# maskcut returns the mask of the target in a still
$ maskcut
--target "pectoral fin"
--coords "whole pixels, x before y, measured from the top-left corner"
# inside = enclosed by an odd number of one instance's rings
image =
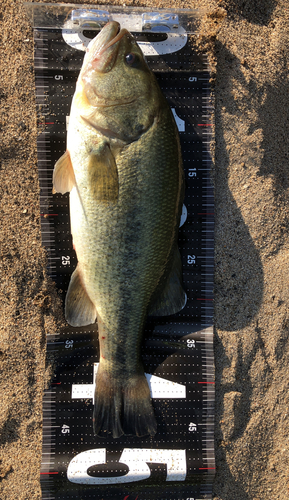
[[[70,156],[68,149],[59,159],[56,163],[54,168],[53,175],[53,194],[58,192],[62,194],[67,193],[65,192],[70,192],[75,185],[75,178]]]
[[[118,184],[118,172],[114,157],[109,147],[106,143],[97,154],[93,153],[90,155],[88,169],[89,167],[90,188],[96,201],[105,203],[116,202],[118,198],[119,185]]]
[[[174,314],[182,310],[186,303],[187,297],[182,285],[182,270],[180,253],[176,245],[170,267],[160,284],[154,292],[148,313],[152,316],[165,316]]]
[[[83,326],[95,323],[96,317],[96,310],[87,293],[82,283],[78,265],[71,277],[70,283],[68,289],[65,302],[65,316],[68,323],[72,326]]]

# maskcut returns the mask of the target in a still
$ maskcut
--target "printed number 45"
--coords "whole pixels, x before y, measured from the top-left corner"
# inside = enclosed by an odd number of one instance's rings
[[[111,484],[135,482],[149,478],[151,473],[147,463],[162,463],[167,465],[167,474],[166,481],[184,481],[186,477],[186,450],[164,449],[135,449],[125,448],[122,453],[119,462],[127,465],[129,470],[126,475],[113,477],[93,477],[88,475],[87,471],[89,467],[99,464],[104,464],[106,461],[106,449],[103,448],[89,450],[80,453],[73,458],[69,464],[67,471],[68,480],[74,483],[83,484]]]

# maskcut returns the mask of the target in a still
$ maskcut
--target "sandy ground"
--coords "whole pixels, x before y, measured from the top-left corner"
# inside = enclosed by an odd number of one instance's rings
[[[213,175],[216,199],[215,302],[216,419],[215,435],[217,472],[214,487],[214,500],[287,500],[289,496],[288,382],[289,364],[289,253],[289,167],[288,163],[289,85],[288,73],[289,35],[289,5],[287,0],[219,0],[144,2],[126,0],[126,5],[196,8],[201,7],[208,9],[200,26],[199,46],[209,50],[214,72],[216,109],[215,120],[215,159]],[[45,332],[56,330],[59,304],[55,290],[46,273],[45,253],[41,246],[36,149],[36,123],[33,63],[33,34],[25,14],[22,0],[2,0],[0,8],[1,38],[0,63],[1,137],[1,174],[0,313],[0,395],[0,496],[2,500],[29,500],[41,498],[39,476],[41,456],[42,392],[45,381]]]

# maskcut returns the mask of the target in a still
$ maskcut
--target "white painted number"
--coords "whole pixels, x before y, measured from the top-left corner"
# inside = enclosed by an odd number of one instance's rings
[[[195,259],[196,259],[195,255],[188,255],[187,258],[187,263],[191,265],[191,264],[195,264],[196,263]]]
[[[192,432],[196,432],[197,428],[196,424],[194,423],[190,423],[189,426],[189,431]]]
[[[69,464],[67,471],[68,480],[74,483],[83,484],[111,484],[135,482],[149,478],[151,473],[147,463],[161,463],[167,465],[167,474],[166,481],[184,481],[186,477],[186,450],[164,449],[137,449],[125,448],[122,453],[119,462],[128,466],[128,471],[126,475],[113,477],[97,477],[89,476],[87,472],[88,468],[94,465],[106,464],[106,448],[88,450],[80,453],[73,458]]]
[[[66,340],[65,344],[65,348],[70,349],[68,348],[73,348],[73,342],[75,341],[71,340]]]
[[[62,256],[62,265],[67,266],[65,265],[70,265],[70,256]]]
[[[63,75],[55,75],[54,79],[55,77],[55,80],[63,80]]]
[[[193,348],[197,347],[195,345],[195,340],[193,339],[187,339],[187,347],[189,348]]]
[[[189,81],[193,82],[191,81],[197,81],[197,77],[189,77]]]

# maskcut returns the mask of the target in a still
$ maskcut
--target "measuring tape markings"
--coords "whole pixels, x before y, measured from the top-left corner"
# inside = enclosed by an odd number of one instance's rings
[[[49,204],[52,199],[52,197],[49,192],[49,189],[51,189],[51,183],[49,187],[47,184],[42,181],[48,181],[45,177],[41,180],[41,173],[40,176],[42,188],[42,205],[48,212],[43,211],[42,221],[42,225],[44,240],[45,245],[49,244],[49,248],[51,252],[55,252],[56,248],[51,242],[53,239],[53,235],[55,223],[51,223],[51,217],[59,217],[59,215],[53,215],[53,213],[49,213]],[[50,151],[51,139],[50,134],[52,133],[45,130],[44,134],[41,135],[38,142],[39,146],[39,150],[41,154],[49,154],[46,152]],[[71,266],[72,258],[68,255],[61,256],[62,265],[67,271],[67,275],[70,276],[71,272]],[[208,317],[208,311],[204,310],[204,307],[201,307],[201,320],[202,326],[208,326],[208,322],[212,324]],[[189,432],[192,433],[196,432],[197,426],[207,426],[206,422],[195,424],[195,422],[189,422]],[[60,257],[51,255],[50,258],[50,268],[53,273],[56,266],[59,271],[59,266],[52,262],[59,261]],[[208,446],[212,441],[212,439],[206,437],[207,433],[205,431],[204,436],[204,442],[203,446],[206,453],[208,449],[209,450]],[[204,394],[204,401],[210,402],[208,395],[208,391],[202,388],[201,390]],[[57,84],[61,83],[63,80],[60,78],[61,74],[55,74],[54,79]],[[52,408],[53,404],[51,400],[49,400],[50,410],[52,418],[54,419],[54,414]],[[211,366],[211,360],[208,365],[208,359],[205,357],[203,361],[204,366]],[[188,262],[189,266],[196,265],[196,259],[191,258],[193,259]],[[45,436],[44,443],[48,441],[51,437],[53,433]],[[62,427],[62,430],[65,431],[65,435],[68,435],[68,427]],[[206,345],[205,335],[203,335],[203,340],[195,342],[201,342]],[[194,80],[190,80],[191,83],[196,83],[195,77],[188,77],[190,78],[194,78]],[[46,464],[44,462],[43,465],[53,465],[53,461]],[[47,163],[48,165],[51,160],[47,157],[46,157]],[[202,377],[208,375],[207,372],[203,372]],[[207,407],[208,411],[212,408],[208,403]],[[51,175],[53,168],[53,163],[50,167]],[[60,425],[51,428],[60,429]],[[50,142],[48,143],[47,139],[47,135],[49,136]],[[46,94],[39,94],[39,97],[44,97],[42,96]],[[46,240],[45,233],[48,234],[48,238]],[[51,445],[54,446],[54,441],[51,441]],[[60,141],[65,142],[65,137]],[[55,201],[51,206],[55,207]],[[41,163],[45,162],[40,162],[39,165],[41,169]],[[53,78],[50,74],[50,80]],[[187,316],[191,319],[191,315]],[[56,390],[52,394],[56,394]],[[197,175],[191,177],[195,177],[198,175],[196,170]],[[44,151],[43,145],[46,149]],[[205,152],[207,159],[207,152]],[[199,469],[204,470],[203,467]],[[51,473],[57,471],[50,471]],[[42,62],[45,62],[44,58]],[[185,124],[187,122],[184,120]],[[193,173],[195,171],[190,171]],[[64,260],[62,257],[65,257]],[[204,403],[204,407],[206,406]],[[204,116],[201,117],[204,118]],[[193,256],[198,257],[199,256]]]

